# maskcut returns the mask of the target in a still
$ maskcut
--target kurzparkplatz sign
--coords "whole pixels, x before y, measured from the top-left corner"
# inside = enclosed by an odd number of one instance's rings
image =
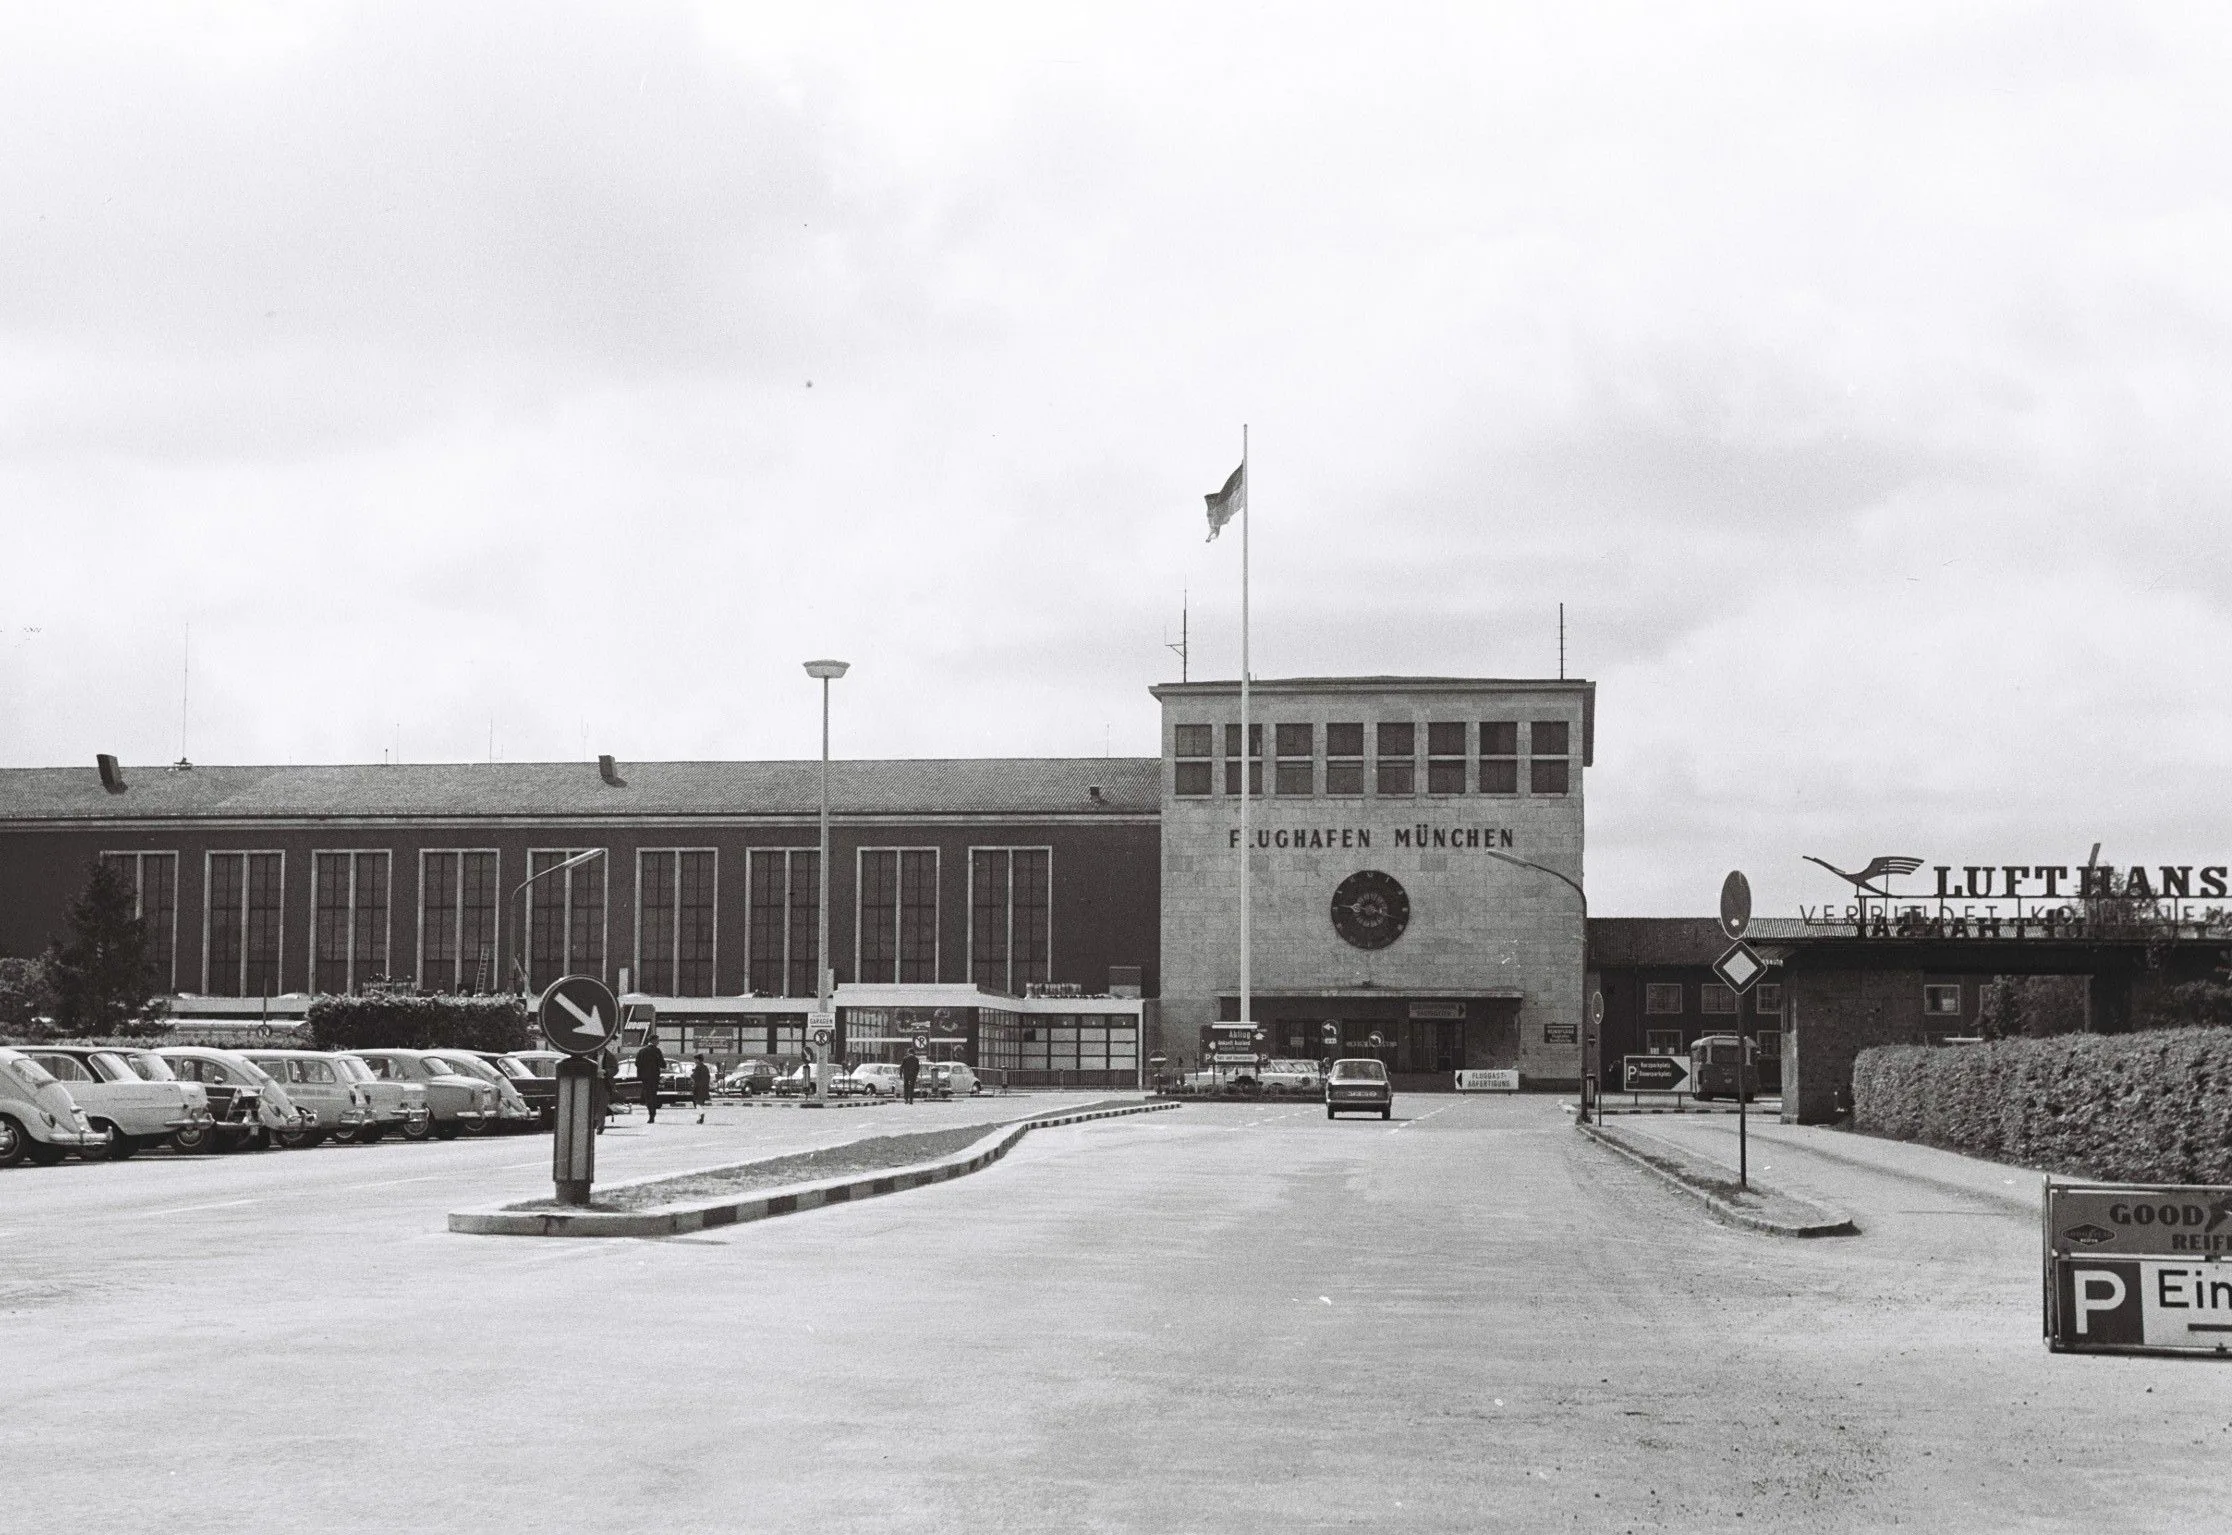
[[[1690,1063],[1685,1057],[1657,1055],[1630,1055],[1623,1057],[1622,1090],[1631,1093],[1684,1093],[1691,1090]]]
[[[2232,1196],[2232,1186],[2049,1184],[2043,1202],[2045,1333],[2050,1349],[2059,1352],[2164,1352],[2232,1355]]]

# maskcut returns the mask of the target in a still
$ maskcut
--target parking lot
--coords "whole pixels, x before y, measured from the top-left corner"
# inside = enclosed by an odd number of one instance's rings
[[[1402,1098],[1393,1117],[1328,1121],[1313,1103],[1218,1103],[1034,1134],[984,1173],[872,1201],[663,1241],[453,1236],[446,1211],[548,1190],[544,1137],[21,1169],[0,1176],[0,1343],[12,1365],[0,1426],[11,1459],[2,1525],[95,1530],[814,1530],[1779,1529],[2188,1529],[2214,1522],[2232,1429],[2226,1373],[2204,1362],[2047,1355],[2038,1340],[2037,1226],[2014,1192],[1962,1195],[1924,1166],[1858,1166],[1817,1155],[1814,1132],[1773,1126],[1754,1160],[1859,1216],[1863,1237],[1800,1243],[1726,1229],[1579,1135],[1551,1099]],[[819,1112],[733,1106],[663,1113],[603,1138],[605,1172],[626,1178],[1079,1101],[1052,1096]],[[1819,1147],[1866,1158],[1875,1144],[1842,1136]]]

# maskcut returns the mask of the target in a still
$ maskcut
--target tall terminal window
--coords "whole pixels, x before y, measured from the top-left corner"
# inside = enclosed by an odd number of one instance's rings
[[[1539,795],[1563,795],[1569,793],[1569,744],[1570,728],[1567,721],[1536,721],[1530,722],[1530,792]]]
[[[1516,721],[1485,721],[1480,723],[1480,742],[1479,791],[1484,794],[1512,795],[1518,792],[1518,726]]]
[[[1364,729],[1361,723],[1328,723],[1325,728],[1325,793],[1330,796],[1358,796],[1364,792]]]
[[[159,985],[165,991],[175,991],[176,907],[178,854],[174,852],[125,852],[100,854],[101,863],[119,873],[134,892],[134,914],[143,925],[145,953]]]
[[[1020,996],[1027,985],[1047,981],[1050,959],[1050,849],[1045,847],[971,848],[971,980],[984,989]]]
[[[716,853],[710,849],[647,849],[638,851],[637,990],[655,995],[702,997],[714,995],[716,912]]]
[[[1314,726],[1306,723],[1281,723],[1276,726],[1275,740],[1277,749],[1276,776],[1277,794],[1284,796],[1305,796],[1315,793]]]
[[[390,855],[387,851],[321,851],[313,854],[312,990],[322,993],[344,994],[388,975]]]
[[[859,851],[859,889],[857,976],[862,983],[929,983],[937,980],[937,848],[866,848]],[[1207,763],[1202,764],[1206,784]]]
[[[1225,794],[1236,797],[1241,794],[1240,759],[1240,726],[1228,723],[1224,728],[1225,773]],[[1259,723],[1251,723],[1248,728],[1248,766],[1247,793],[1252,797],[1261,797],[1263,793],[1263,726]]]
[[[607,858],[593,859],[561,873],[538,879],[527,886],[529,986],[538,991],[565,974],[587,974],[601,979],[605,973]],[[575,848],[529,851],[528,876],[542,875],[589,849]]]
[[[1213,789],[1213,726],[1206,724],[1179,724],[1174,729],[1175,793],[1180,796],[1208,796]]]
[[[277,851],[209,852],[206,864],[207,903],[204,954],[204,993],[220,996],[265,996],[279,994],[282,951],[282,898],[284,882],[284,853]]]
[[[753,992],[760,995],[810,998],[818,994],[819,851],[813,848],[751,849],[748,862],[748,971]]]
[[[1463,722],[1429,722],[1428,727],[1428,793],[1435,795],[1459,795],[1465,793],[1466,767],[1466,729]]]
[[[1416,726],[1409,722],[1381,722],[1376,727],[1376,792],[1383,796],[1410,796],[1416,792],[1415,772]]]
[[[445,990],[493,991],[498,984],[497,951],[499,936],[499,868],[497,851],[487,849],[427,849],[420,854],[420,920],[418,982],[423,987]]]

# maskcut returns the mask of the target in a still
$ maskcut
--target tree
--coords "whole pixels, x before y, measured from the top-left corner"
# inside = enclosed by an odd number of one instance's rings
[[[1979,1014],[1978,1033],[1988,1039],[2019,1037],[2044,1038],[2086,1030],[2086,980],[2083,976],[1999,976],[1984,988]]]
[[[44,1020],[53,1012],[54,1002],[44,959],[0,957],[0,1034],[27,1041],[35,1041],[45,1035]]]
[[[157,983],[148,954],[144,926],[136,914],[137,892],[122,872],[110,864],[96,863],[85,888],[66,911],[72,936],[51,946],[44,964],[53,993],[56,1024],[64,1036],[97,1036],[160,1032],[161,1008],[150,1005]]]

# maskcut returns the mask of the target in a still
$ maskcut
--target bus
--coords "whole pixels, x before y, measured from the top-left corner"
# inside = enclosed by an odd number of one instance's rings
[[[1717,1034],[1700,1037],[1690,1047],[1691,1096],[1701,1101],[1721,1097],[1732,1097],[1736,1094],[1739,1050],[1744,1060],[1743,1100],[1747,1102],[1755,1100],[1759,1092],[1758,1046],[1756,1041],[1729,1034]]]

